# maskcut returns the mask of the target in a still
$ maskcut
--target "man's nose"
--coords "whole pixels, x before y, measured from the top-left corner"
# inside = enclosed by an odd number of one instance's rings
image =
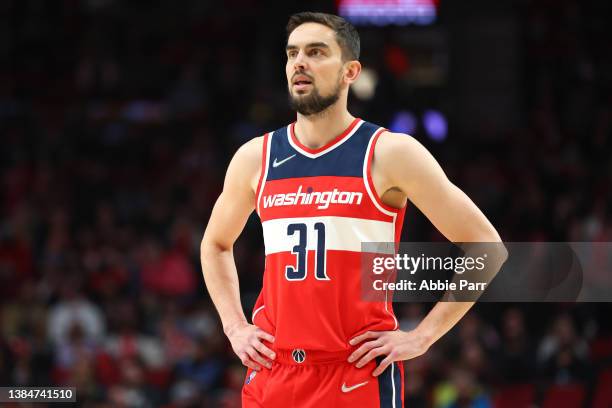
[[[305,55],[303,52],[299,52],[294,61],[294,70],[299,71],[301,71],[305,69],[307,64],[306,65],[306,60]]]

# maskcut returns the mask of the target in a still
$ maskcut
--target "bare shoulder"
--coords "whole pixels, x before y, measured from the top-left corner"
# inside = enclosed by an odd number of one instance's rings
[[[415,183],[425,184],[433,178],[441,180],[443,176],[443,172],[438,163],[428,150],[417,140],[413,137],[405,134],[386,131],[382,133],[375,147],[374,158],[374,162],[377,172],[379,172],[381,179],[393,186],[398,187],[403,191],[407,192],[410,186]]]
[[[378,158],[385,159],[388,157],[394,158],[400,155],[405,157],[406,154],[418,154],[419,150],[424,148],[416,139],[409,135],[401,133],[397,133],[388,131],[381,132],[381,134],[375,148],[375,154]]]
[[[384,131],[380,136],[376,144],[374,154],[374,161],[379,168],[383,170],[392,170],[401,167],[416,165],[420,162],[423,156],[429,154],[424,146],[414,138],[407,134]]]
[[[249,163],[254,162],[252,163],[260,162],[257,164],[261,165],[261,161],[262,157],[263,149],[264,136],[259,136],[253,138],[242,145],[236,152],[235,157],[239,157],[240,159]]]

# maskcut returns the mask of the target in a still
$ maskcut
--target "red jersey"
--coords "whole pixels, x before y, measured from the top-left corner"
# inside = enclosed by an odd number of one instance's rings
[[[255,305],[252,316],[252,323],[275,336],[275,348],[335,351],[347,350],[349,339],[367,330],[396,330],[398,324],[393,312],[391,300],[384,302],[365,301],[361,299],[361,242],[398,242],[405,210],[399,210],[383,204],[374,188],[370,172],[374,149],[377,139],[385,129],[356,118],[342,134],[321,148],[311,149],[301,144],[295,136],[293,124],[264,135],[262,169],[257,191],[257,211],[262,223],[266,255],[263,287]]]

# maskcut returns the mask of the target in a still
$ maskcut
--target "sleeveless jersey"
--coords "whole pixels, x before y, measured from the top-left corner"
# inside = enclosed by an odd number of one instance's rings
[[[376,140],[385,129],[357,118],[343,133],[325,146],[314,150],[302,145],[294,135],[294,123],[264,136],[261,174],[257,189],[257,211],[262,223],[266,255],[262,289],[253,310],[252,322],[275,336],[274,348],[285,349],[301,348],[309,350],[342,351],[349,348],[348,339],[367,330],[395,330],[398,326],[390,301],[365,301],[361,299],[361,242],[398,242],[406,208],[399,210],[383,204],[373,186],[370,170]]]

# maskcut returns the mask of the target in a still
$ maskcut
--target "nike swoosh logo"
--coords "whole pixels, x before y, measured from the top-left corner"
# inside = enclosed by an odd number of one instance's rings
[[[274,159],[273,166],[275,168],[281,165],[287,161],[291,159],[297,155],[295,154],[292,155],[280,161],[277,161],[277,158]]]
[[[369,382],[367,381],[362,383],[361,383],[348,387],[347,388],[346,383],[343,383],[341,388],[342,392],[347,393],[352,391],[367,384]]]

